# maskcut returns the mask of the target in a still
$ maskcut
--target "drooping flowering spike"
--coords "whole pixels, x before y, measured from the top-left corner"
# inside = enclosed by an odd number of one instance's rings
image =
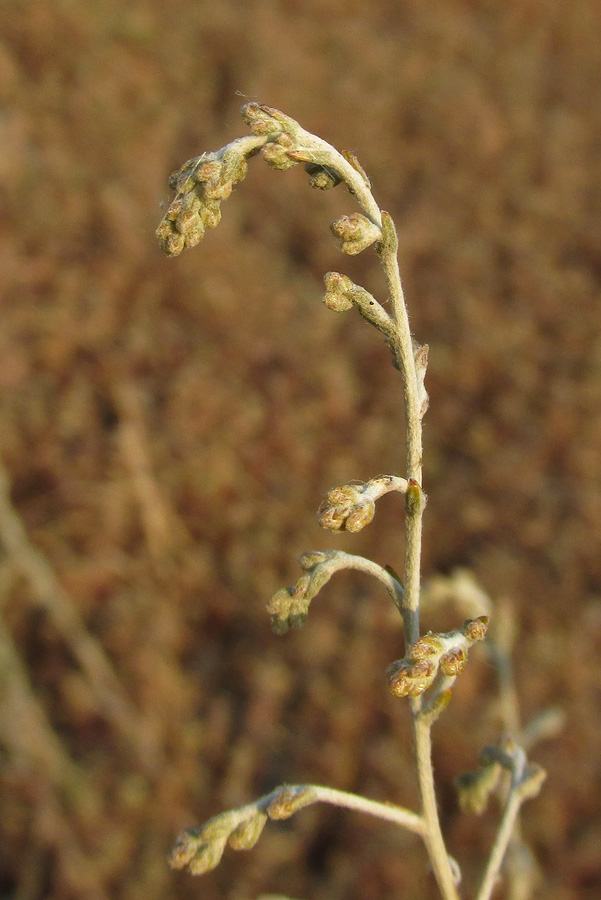
[[[301,558],[305,572],[292,587],[279,589],[270,599],[266,607],[271,619],[271,626],[276,634],[284,634],[291,628],[298,628],[303,624],[307,616],[311,601],[332,576],[334,570],[326,564],[329,558],[326,554],[324,559],[316,559],[314,565],[309,564],[307,558],[308,554]]]
[[[176,256],[186,248],[195,246],[202,238],[206,228],[214,228],[220,222],[220,203],[230,195],[235,184],[243,179],[247,172],[247,158],[259,150],[267,139],[252,135],[236,139],[216,153],[206,153],[190,160],[170,176],[169,184],[177,193],[156,231],[161,248],[167,256]]]

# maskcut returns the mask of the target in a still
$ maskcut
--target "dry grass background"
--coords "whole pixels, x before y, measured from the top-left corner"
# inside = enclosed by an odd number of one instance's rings
[[[281,108],[339,147],[353,149],[371,176],[376,194],[398,223],[404,276],[415,334],[431,346],[426,444],[426,575],[468,565],[494,597],[512,598],[521,634],[516,664],[525,716],[553,702],[564,705],[569,723],[561,738],[535,754],[551,776],[543,793],[525,812],[525,832],[543,867],[545,900],[592,900],[600,889],[601,410],[601,8],[595,0],[309,2],[4,0],[0,22],[0,182],[4,211],[0,224],[0,456],[9,480],[0,489],[2,628],[0,635],[0,893],[15,900],[218,898],[249,900],[265,889],[318,900],[435,897],[420,847],[394,828],[325,809],[309,809],[285,827],[272,825],[252,854],[230,854],[219,869],[201,881],[168,871],[165,858],[176,831],[285,781],[312,780],[410,804],[415,801],[406,712],[386,691],[382,671],[402,651],[400,630],[383,597],[358,578],[333,582],[302,630],[279,640],[270,633],[263,605],[274,589],[297,579],[296,556],[309,547],[342,546],[398,566],[402,511],[393,497],[383,501],[373,526],[352,540],[327,538],[312,516],[324,491],[344,479],[402,470],[403,434],[394,372],[379,338],[355,316],[336,316],[319,304],[323,272],[339,268],[377,292],[382,286],[371,254],[343,261],[328,233],[329,220],[353,207],[348,195],[310,193],[301,172],[274,173],[255,161],[248,179],[224,205],[222,225],[177,262],[162,259],[153,236],[169,172],[189,157],[243,133],[237,92]],[[443,823],[471,884],[495,824],[458,814],[451,781],[496,734],[493,671],[473,659],[435,736]]]

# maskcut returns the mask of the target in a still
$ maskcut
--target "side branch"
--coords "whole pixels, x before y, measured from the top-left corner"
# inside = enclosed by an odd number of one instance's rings
[[[345,569],[353,569],[364,572],[376,578],[384,585],[396,606],[402,610],[403,587],[393,574],[378,564],[366,558],[341,551],[328,550],[326,551],[309,551],[298,558],[304,573],[293,586],[278,590],[267,603],[267,610],[271,617],[272,629],[279,634],[283,634],[291,628],[300,627],[306,619],[311,601],[327,583],[335,572]]]
[[[259,838],[268,819],[277,820],[287,819],[299,810],[315,803],[321,802],[371,815],[398,825],[424,837],[424,823],[420,816],[405,808],[368,799],[359,795],[318,785],[283,785],[248,805],[226,812],[211,819],[200,829],[189,829],[180,834],[170,857],[170,867],[177,869],[187,868],[193,874],[204,874],[217,866],[228,843],[235,850],[251,849]]]
[[[509,741],[505,749],[488,748],[490,761],[499,765],[510,772],[511,785],[499,827],[476,900],[489,900],[497,882],[503,861],[512,838],[521,806],[528,799],[537,796],[546,777],[546,771],[536,764],[529,764],[524,749]]]

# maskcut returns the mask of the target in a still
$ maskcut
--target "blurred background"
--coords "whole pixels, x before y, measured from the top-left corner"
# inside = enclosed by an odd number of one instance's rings
[[[542,794],[525,808],[523,830],[542,872],[539,895],[547,900],[593,900],[601,887],[601,528],[601,43],[601,7],[596,0],[430,0],[339,0],[170,0],[4,0],[0,22],[0,304],[0,795],[0,894],[12,900],[171,900],[197,897],[249,900],[264,891],[317,900],[437,897],[421,845],[393,827],[321,806],[269,827],[252,853],[234,853],[202,880],[168,870],[166,857],[178,831],[287,782],[319,782],[412,806],[416,800],[407,705],[388,694],[383,671],[404,652],[400,624],[383,592],[360,576],[336,578],[315,602],[305,629],[276,638],[263,608],[274,590],[296,581],[300,552],[333,546],[401,568],[403,505],[393,496],[381,500],[374,523],[357,537],[337,537],[319,530],[314,513],[325,490],[346,480],[404,471],[401,385],[380,336],[354,313],[338,316],[321,305],[323,273],[340,269],[384,299],[375,255],[342,258],[328,230],[330,220],[355,208],[344,189],[310,192],[302,166],[282,174],[253,159],[247,179],[223,205],[222,225],[176,261],[162,257],[153,233],[170,198],[167,175],[187,159],[247,132],[237,111],[248,98],[278,107],[340,148],[354,151],[371,177],[375,195],[399,226],[401,264],[414,334],[430,346],[425,446],[426,527],[424,577],[468,567],[494,600],[514,608],[516,678],[524,721],[551,704],[564,708],[568,727],[533,753],[550,774]],[[484,655],[474,654],[435,733],[434,757],[444,829],[472,894],[499,815],[494,808],[481,819],[459,812],[453,782],[499,734],[495,671]],[[423,624],[436,630],[457,625],[457,612],[433,609]]]

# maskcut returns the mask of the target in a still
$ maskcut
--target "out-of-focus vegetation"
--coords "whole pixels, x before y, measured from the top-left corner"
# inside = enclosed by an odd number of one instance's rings
[[[376,292],[381,288],[370,255],[342,260],[326,226],[353,203],[345,194],[309,192],[302,172],[273,173],[256,162],[242,188],[224,204],[222,225],[178,262],[164,260],[153,239],[169,172],[187,158],[241,134],[237,92],[283,109],[337,146],[355,150],[399,228],[402,265],[415,334],[430,345],[425,483],[428,494],[425,574],[468,565],[493,596],[512,599],[521,636],[516,664],[525,714],[553,702],[565,705],[569,724],[563,736],[536,753],[550,776],[542,795],[525,812],[524,829],[544,871],[546,900],[593,900],[601,885],[600,700],[601,598],[601,103],[601,6],[594,0],[473,3],[466,0],[282,3],[6,0],[0,21],[0,304],[0,527],[2,595],[0,641],[0,888],[14,900],[217,898],[252,898],[263,889],[311,898],[421,898],[435,893],[417,843],[397,830],[328,809],[310,809],[288,828],[273,826],[259,846],[199,882],[168,871],[165,857],[177,831],[286,780],[308,780],[412,805],[408,718],[386,689],[383,671],[402,649],[401,629],[385,598],[357,578],[332,583],[303,630],[279,639],[272,636],[263,605],[276,588],[298,577],[293,557],[314,546],[352,549],[396,565],[403,510],[389,497],[362,536],[334,539],[320,532],[312,513],[327,487],[401,468],[402,434],[388,353],[358,317],[337,317],[320,305],[322,273],[340,267]],[[484,857],[496,820],[459,814],[451,782],[473,765],[478,747],[496,737],[496,721],[477,686],[495,681],[486,665],[472,660],[436,733],[435,759],[445,828],[468,881]]]

